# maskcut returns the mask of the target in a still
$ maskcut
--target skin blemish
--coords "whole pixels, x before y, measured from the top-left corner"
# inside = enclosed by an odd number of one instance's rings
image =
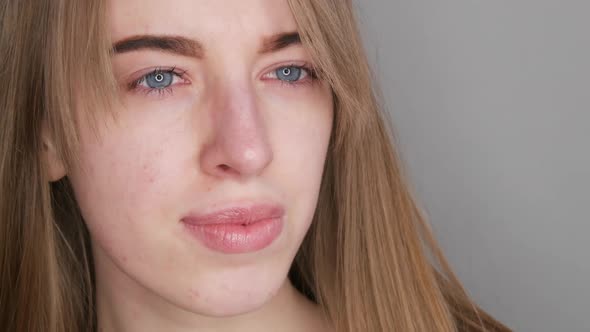
[[[199,291],[195,289],[191,289],[190,292],[190,297],[196,299],[200,297],[200,295]]]
[[[145,175],[145,180],[148,182],[146,183],[153,184],[155,181],[157,172],[151,167],[150,167],[149,163],[145,163],[141,166],[143,174]]]

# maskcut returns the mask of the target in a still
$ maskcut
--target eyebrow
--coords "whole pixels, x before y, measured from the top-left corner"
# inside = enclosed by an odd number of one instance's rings
[[[186,56],[190,56],[200,58],[204,55],[204,51],[202,45],[198,42],[194,40],[179,36],[168,36],[146,35],[135,35],[116,42],[112,48],[113,54],[119,54],[142,50],[157,50],[176,54]]]
[[[112,49],[112,54],[120,54],[142,50],[153,50],[162,51],[179,55],[200,58],[204,57],[205,51],[201,43],[195,40],[180,36],[154,35],[136,35],[118,41],[113,44]],[[298,32],[283,32],[264,38],[260,49],[257,53],[262,54],[275,52],[288,47],[292,45],[301,44],[300,36]]]
[[[261,49],[259,51],[260,54],[276,52],[277,51],[288,47],[292,45],[296,45],[301,44],[301,40],[300,36],[298,32],[286,32],[273,35],[264,39]]]

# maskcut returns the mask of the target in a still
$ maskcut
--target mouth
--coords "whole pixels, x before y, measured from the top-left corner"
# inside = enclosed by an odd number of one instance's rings
[[[279,205],[258,204],[246,206],[234,206],[206,214],[190,214],[182,218],[181,221],[189,232],[206,247],[214,251],[226,254],[233,254],[253,252],[261,250],[269,246],[279,236],[283,229],[285,209]]]

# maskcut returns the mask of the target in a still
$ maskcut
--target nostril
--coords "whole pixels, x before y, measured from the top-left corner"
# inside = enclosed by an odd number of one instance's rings
[[[226,176],[230,175],[235,176],[239,176],[239,172],[234,168],[226,164],[219,164],[217,170],[218,168],[219,175]]]

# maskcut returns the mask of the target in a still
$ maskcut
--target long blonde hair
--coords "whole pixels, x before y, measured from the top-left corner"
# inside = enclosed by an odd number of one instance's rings
[[[297,22],[303,43],[308,47],[321,78],[331,85],[335,102],[333,130],[316,212],[312,225],[298,253],[289,276],[298,289],[321,306],[337,331],[510,331],[471,302],[445,260],[411,192],[398,157],[389,121],[379,105],[367,60],[360,41],[350,0],[290,0],[289,4]],[[110,41],[106,32],[105,5],[102,1],[56,0],[0,0],[0,125],[0,326],[10,331],[95,331],[96,325],[92,255],[89,248],[89,237],[67,178],[49,184],[43,165],[43,129],[57,142],[58,153],[68,167],[75,163],[78,134],[74,107],[91,107],[93,112],[107,111],[115,93],[110,66]],[[84,95],[84,104],[76,103],[74,95]]]

